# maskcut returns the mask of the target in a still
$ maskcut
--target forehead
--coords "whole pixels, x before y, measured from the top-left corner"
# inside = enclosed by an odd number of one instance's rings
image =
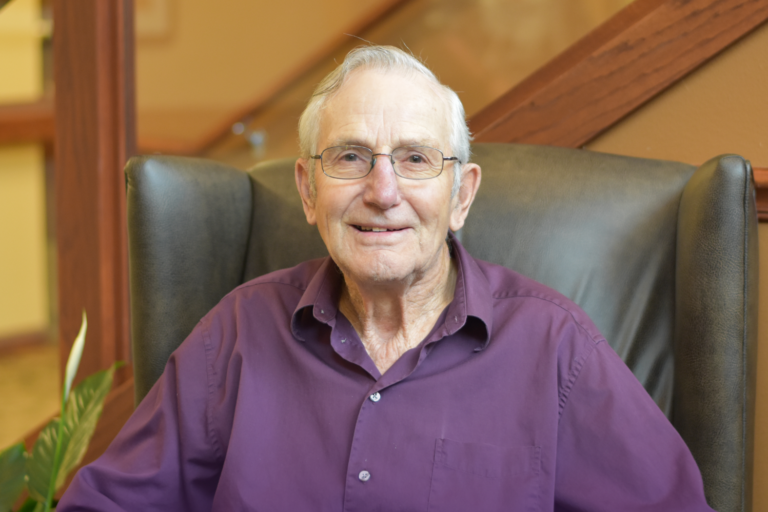
[[[386,146],[391,148],[408,144],[422,144],[434,146],[444,150],[448,149],[449,119],[447,103],[436,85],[419,73],[409,71],[359,70],[350,74],[336,94],[327,101],[320,118],[320,144],[324,146],[344,144],[360,144],[376,149]]]

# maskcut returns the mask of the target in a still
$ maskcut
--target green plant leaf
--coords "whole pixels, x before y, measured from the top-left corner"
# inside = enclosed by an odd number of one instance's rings
[[[123,364],[118,362],[109,369],[97,373],[87,378],[72,390],[70,398],[67,403],[62,426],[61,455],[59,467],[56,471],[55,491],[61,488],[70,472],[81,462],[102,411],[104,401],[111,387],[115,370]],[[52,476],[59,423],[59,418],[53,420],[43,429],[27,461],[28,487],[31,496],[40,501],[45,501]]]
[[[73,344],[67,361],[65,373],[65,380],[63,394],[63,402],[67,401],[70,391],[72,383],[76,375],[82,355],[84,346],[87,329],[87,319],[85,311],[83,310],[81,326],[78,334]]]
[[[68,433],[69,437],[67,444],[62,447],[62,460],[56,483],[56,489],[60,488],[64,483],[68,474],[78,465],[84,456],[102,411],[104,402],[111,388],[115,370],[123,364],[118,362],[107,370],[99,372],[87,378],[74,389],[67,404],[64,420],[64,431]]]
[[[40,433],[26,462],[26,472],[28,477],[27,486],[30,496],[36,500],[42,502],[46,500],[53,465],[59,421],[56,417],[48,423]]]
[[[44,507],[43,503],[38,502],[31,498],[27,498],[27,499],[22,506],[17,512],[38,512],[42,511]]]
[[[12,506],[19,497],[24,488],[25,480],[24,478],[25,474],[26,454],[23,443],[18,443],[0,452],[0,512],[5,512],[10,511]]]

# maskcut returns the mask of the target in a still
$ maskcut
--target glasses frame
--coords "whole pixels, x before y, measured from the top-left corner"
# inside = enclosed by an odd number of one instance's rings
[[[310,159],[320,160],[322,170],[325,175],[333,179],[348,180],[362,179],[369,175],[373,168],[376,162],[375,156],[388,156],[394,172],[398,176],[405,179],[420,181],[436,178],[442,174],[445,166],[445,161],[453,161],[462,162],[456,157],[445,157],[441,150],[428,146],[410,145],[394,148],[390,154],[384,153],[373,153],[373,150],[365,146],[351,145],[343,145],[339,146],[334,146],[326,148],[318,155],[311,155]],[[325,171],[323,164],[322,156],[326,151],[338,148],[358,148],[367,150],[371,152],[371,165],[367,173],[361,176],[344,178],[344,177],[332,176]],[[402,148],[421,148],[430,149],[438,152],[442,156],[440,172],[433,176],[426,178],[416,178],[404,176],[398,173],[393,156],[393,153]]]

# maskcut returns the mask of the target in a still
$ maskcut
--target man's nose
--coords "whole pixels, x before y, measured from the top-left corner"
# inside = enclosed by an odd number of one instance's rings
[[[366,184],[366,190],[364,196],[365,201],[382,209],[387,209],[397,205],[400,201],[398,182],[391,159],[391,156],[386,154],[378,154],[373,156],[371,173],[365,178]]]

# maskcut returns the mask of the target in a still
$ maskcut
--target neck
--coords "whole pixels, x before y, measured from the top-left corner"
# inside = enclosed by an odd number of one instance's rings
[[[442,248],[433,272],[406,282],[364,285],[355,282],[345,276],[339,307],[340,311],[346,316],[359,335],[367,351],[382,374],[404,353],[419,344],[430,331],[443,310],[453,299],[457,275],[455,265],[451,258],[447,244]]]

